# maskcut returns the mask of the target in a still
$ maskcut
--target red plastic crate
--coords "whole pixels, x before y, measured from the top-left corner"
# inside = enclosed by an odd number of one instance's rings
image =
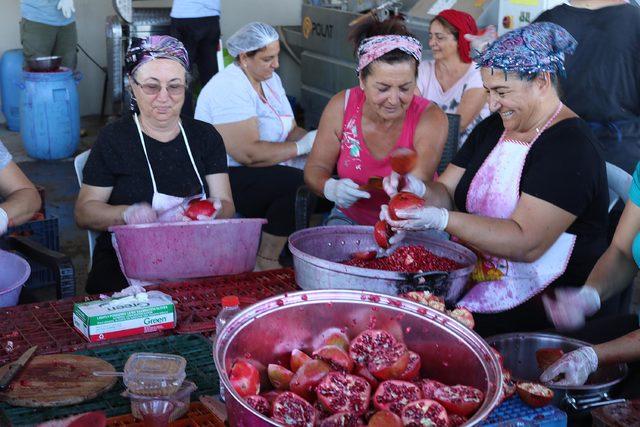
[[[225,425],[221,420],[212,413],[200,402],[192,402],[190,405],[189,410],[183,417],[169,424],[170,427],[224,427]],[[131,414],[121,416],[108,418],[107,421],[107,427],[143,427],[144,423],[140,420],[136,420]]]

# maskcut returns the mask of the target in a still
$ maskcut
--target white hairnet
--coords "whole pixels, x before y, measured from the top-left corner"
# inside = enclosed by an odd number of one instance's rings
[[[279,39],[279,36],[276,30],[270,25],[260,22],[252,22],[245,25],[228,38],[227,43],[227,48],[230,55],[237,58],[240,53],[253,51],[261,48]]]

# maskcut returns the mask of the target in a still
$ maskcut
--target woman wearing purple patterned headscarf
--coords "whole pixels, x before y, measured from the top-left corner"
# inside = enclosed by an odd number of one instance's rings
[[[135,102],[134,115],[128,115],[102,129],[83,169],[83,183],[76,203],[75,214],[78,225],[84,228],[102,232],[96,242],[86,289],[89,294],[120,290],[128,284],[122,272],[107,230],[112,225],[149,223],[161,221],[182,221],[184,217],[184,200],[193,197],[210,199],[216,208],[215,218],[227,218],[234,215],[234,208],[227,171],[226,153],[221,136],[210,124],[180,116],[188,80],[189,59],[181,42],[169,36],[152,36],[145,39],[134,39],[125,59],[132,98]],[[214,217],[197,218],[210,221]]]
[[[446,231],[474,250],[479,260],[472,275],[475,284],[457,304],[474,313],[480,335],[542,329],[553,326],[545,317],[540,296],[556,286],[580,286],[606,247],[606,224],[608,193],[605,165],[595,145],[594,137],[586,123],[559,101],[556,76],[564,72],[564,56],[572,52],[577,43],[562,27],[545,23],[526,26],[503,35],[475,59],[480,67],[492,114],[476,127],[449,166],[434,184],[430,184],[426,192],[427,208],[396,212],[399,222],[386,217],[392,227],[401,230],[437,229]]]

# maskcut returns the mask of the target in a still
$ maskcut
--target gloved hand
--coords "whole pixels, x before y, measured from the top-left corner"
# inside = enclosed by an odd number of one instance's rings
[[[394,235],[389,238],[389,243],[392,247],[403,240],[407,232],[401,230],[397,230]],[[389,223],[390,218],[388,210],[388,205],[382,205],[380,210],[379,219]],[[389,251],[389,249],[386,250]]]
[[[220,198],[216,197],[213,197],[208,199],[212,202],[215,209],[214,213],[210,216],[202,215],[197,215],[197,220],[211,220],[216,218],[220,212],[222,208],[222,203]]]
[[[386,211],[384,220],[391,226],[393,230],[402,231],[416,231],[433,229],[440,230],[444,230],[448,224],[449,216],[449,212],[447,209],[430,206],[418,208],[396,210],[396,216],[402,220],[392,220]],[[383,210],[380,211],[382,216]]]
[[[317,132],[317,129],[309,132],[304,136],[300,140],[296,141],[297,156],[308,154],[311,150],[313,146]]]
[[[497,31],[495,26],[491,25],[485,28],[484,32],[478,35],[466,34],[464,36],[465,39],[470,42],[470,48],[472,58],[476,55],[481,54],[486,48],[489,44],[496,40],[498,36]]]
[[[65,18],[69,18],[75,13],[75,9],[73,0],[61,0],[58,2],[57,9],[61,10]]]
[[[568,331],[577,329],[583,326],[585,322],[585,317],[595,314],[600,308],[601,303],[599,294],[595,289],[587,285],[580,288],[559,288],[555,290],[555,301],[544,294],[542,297],[545,309],[548,317],[553,323],[556,328],[561,331]]]
[[[0,236],[7,232],[9,222],[8,215],[6,211],[4,209],[0,208]]]
[[[598,359],[597,355],[592,347],[585,346],[564,355],[541,374],[540,381],[544,383],[549,383],[553,385],[572,386],[584,385],[589,375],[597,370],[598,366]],[[561,374],[564,374],[564,378],[554,382],[553,379]]]
[[[345,208],[349,207],[358,200],[365,197],[367,199],[371,197],[369,193],[365,191],[359,190],[359,186],[353,180],[346,178],[337,180],[330,177],[325,183],[323,192],[325,197],[329,200],[335,203],[338,207]]]
[[[136,203],[126,208],[122,215],[125,224],[139,224],[152,223],[157,221],[158,219],[157,215],[155,211],[148,203],[144,202],[140,203]]]
[[[391,175],[383,178],[383,189],[391,198],[399,191],[404,191],[413,193],[420,197],[424,197],[426,193],[426,185],[421,180],[410,174],[404,175],[404,185],[400,190],[398,188],[401,177],[398,173],[392,171]]]

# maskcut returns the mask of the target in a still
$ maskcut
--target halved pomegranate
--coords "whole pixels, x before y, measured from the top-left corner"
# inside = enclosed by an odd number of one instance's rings
[[[390,161],[392,170],[401,175],[405,175],[411,172],[415,167],[417,163],[418,157],[416,152],[412,149],[403,147],[393,150],[390,155]]]
[[[415,383],[420,387],[423,397],[426,399],[434,399],[436,390],[447,386],[440,382],[433,380],[424,378]]]
[[[421,427],[425,426],[444,427],[449,427],[449,422],[447,412],[441,404],[433,400],[427,399],[420,400],[414,401],[405,406],[401,412],[401,416],[404,426],[411,427]]]
[[[305,353],[298,349],[294,349],[291,353],[290,363],[291,371],[295,373],[305,362],[312,360],[312,358]]]
[[[535,355],[538,367],[543,371],[545,370],[554,363],[558,360],[564,355],[564,351],[559,348],[542,348],[537,350]]]
[[[368,423],[368,427],[401,427],[403,426],[401,418],[397,415],[390,411],[382,410],[383,411],[378,411],[370,418]]]
[[[385,349],[393,347],[398,342],[391,334],[384,330],[378,329],[369,329],[362,332],[351,341],[349,348],[349,354],[356,364],[363,366],[367,366],[373,356],[379,352],[384,352]]]
[[[407,367],[403,373],[399,375],[398,379],[408,381],[414,380],[418,376],[420,372],[421,364],[421,360],[420,355],[412,351],[408,351],[409,359]]]
[[[258,395],[253,395],[245,397],[245,401],[253,408],[258,412],[266,416],[271,416],[271,404],[268,399],[262,396]]]
[[[270,406],[272,405],[275,400],[283,391],[277,390],[269,390],[271,391],[261,393],[260,396],[264,397],[269,402]]]
[[[348,373],[352,371],[354,364],[353,360],[350,358],[348,353],[340,347],[333,345],[325,345],[314,352],[313,357],[327,363],[332,369]]]
[[[407,209],[420,208],[425,205],[425,200],[418,196],[414,194],[409,192],[401,191],[393,196],[390,201],[388,206],[389,208],[389,216],[394,220],[401,220],[397,215],[397,211]]]
[[[398,379],[406,370],[409,364],[409,354],[405,345],[400,343],[397,343],[389,348],[383,349],[371,356],[368,366],[369,371],[377,378],[381,380]]]
[[[548,405],[552,401],[554,394],[550,388],[538,383],[528,382],[521,382],[517,384],[517,392],[521,399],[528,405],[535,408]]]
[[[473,387],[464,385],[456,385],[454,386],[447,386],[437,389],[434,393],[435,400],[439,402],[445,407],[448,412],[453,413],[467,417],[473,414],[479,408],[483,401],[484,397],[483,392]]]
[[[448,312],[449,315],[470,329],[473,329],[475,326],[475,322],[473,316],[471,312],[465,308],[460,307]]]
[[[289,387],[291,391],[304,398],[310,400],[315,396],[315,388],[320,381],[331,371],[329,365],[322,361],[312,359],[301,366],[295,373],[291,380]]]
[[[355,374],[365,379],[370,385],[372,390],[376,389],[379,383],[377,379],[370,373],[366,367],[360,365],[356,365],[355,367],[354,374]]]
[[[390,247],[389,239],[394,235],[390,227],[385,221],[379,220],[374,226],[374,238],[376,242],[381,248],[386,249]]]
[[[280,365],[274,364],[269,364],[267,368],[268,376],[271,383],[276,389],[285,390],[289,389],[289,384],[294,374],[293,372]]]
[[[365,413],[369,407],[371,388],[368,382],[364,379],[354,375],[332,372],[325,376],[315,389],[319,402],[333,413],[346,412],[361,415]]]
[[[319,422],[319,427],[357,427],[364,426],[358,415],[349,413],[338,413],[328,417]]]
[[[299,396],[291,392],[284,392],[273,402],[272,413],[272,418],[276,421],[290,426],[301,427],[314,427],[316,419],[316,412],[313,406],[308,402]]]
[[[512,397],[516,392],[516,383],[512,378],[511,371],[506,368],[502,368],[503,380],[503,385],[502,389],[503,393],[503,400],[506,400]]]
[[[338,328],[328,328],[319,335],[318,339],[314,340],[314,344],[313,348],[317,349],[326,345],[334,345],[339,347],[348,352],[349,344],[349,339],[345,332]],[[372,250],[373,256],[375,259],[376,252]]]
[[[468,418],[462,416],[457,414],[448,414],[449,422],[449,427],[457,427],[461,426],[467,422]]]
[[[249,362],[242,360],[238,360],[233,364],[229,378],[231,384],[235,391],[242,397],[259,394],[260,390],[260,375],[257,368]]]
[[[422,398],[422,394],[420,388],[416,385],[407,381],[391,380],[381,382],[373,397],[373,403],[375,408],[381,410],[388,410],[399,415],[404,407],[410,402],[418,400]]]

